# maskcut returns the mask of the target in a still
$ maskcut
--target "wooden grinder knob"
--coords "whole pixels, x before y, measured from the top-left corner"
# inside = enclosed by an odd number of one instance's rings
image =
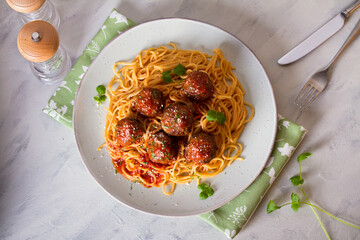
[[[31,13],[36,11],[41,8],[45,1],[46,0],[6,0],[9,6],[16,11],[22,13]]]
[[[36,20],[28,23],[21,29],[18,35],[17,41],[17,45],[20,52],[24,58],[32,62],[43,62],[48,60],[54,56],[57,51],[59,47],[59,37],[57,32],[55,28],[49,23],[45,21],[40,20]]]

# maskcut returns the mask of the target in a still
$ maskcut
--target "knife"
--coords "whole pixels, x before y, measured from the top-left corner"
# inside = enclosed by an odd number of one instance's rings
[[[320,45],[332,36],[337,32],[343,27],[345,22],[360,6],[360,0],[359,0],[348,8],[344,10],[338,14],[332,19],[320,28],[299,44],[278,60],[278,64],[285,65],[296,61],[309,53]]]

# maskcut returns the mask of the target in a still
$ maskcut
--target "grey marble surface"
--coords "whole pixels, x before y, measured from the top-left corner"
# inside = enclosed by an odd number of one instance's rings
[[[116,201],[103,191],[86,170],[77,149],[72,132],[40,111],[57,87],[43,85],[33,76],[27,63],[18,52],[16,45],[17,34],[21,27],[18,23],[18,15],[6,5],[6,1],[0,1],[0,206],[0,239],[226,239],[224,235],[197,217],[171,218],[153,216],[130,209]],[[225,0],[162,0],[58,1],[52,0],[61,17],[60,35],[62,44],[69,52],[72,59],[76,59],[99,28],[113,7],[138,23],[165,17],[182,17],[200,20],[220,27],[236,35],[252,49],[266,69],[274,89],[279,113],[294,121],[297,115],[297,110],[293,103],[295,97],[308,77],[319,67],[325,65],[340,46],[360,16],[360,12],[353,15],[342,30],[318,49],[294,64],[284,67],[277,65],[277,59],[342,9],[351,4],[352,0],[305,0],[301,1],[285,0],[245,0],[241,1]],[[360,154],[360,57],[360,40],[357,40],[343,55],[337,63],[327,90],[315,104],[297,121],[310,131],[296,153],[311,151],[314,155],[312,159],[303,164],[303,170],[306,181],[305,189],[312,200],[336,215],[360,225],[360,190],[359,186]],[[299,171],[294,157],[288,164],[267,194],[248,224],[236,239],[326,239],[310,208],[303,207],[295,214],[289,207],[270,214],[266,214],[266,204],[271,198],[281,202],[286,202],[294,189],[287,180]],[[333,239],[360,239],[360,232],[320,214],[326,228]]]

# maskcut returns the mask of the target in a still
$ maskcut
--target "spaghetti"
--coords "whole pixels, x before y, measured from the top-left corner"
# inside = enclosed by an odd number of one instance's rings
[[[151,48],[142,51],[130,62],[116,62],[113,68],[115,74],[108,86],[108,96],[110,100],[108,111],[106,118],[105,133],[106,142],[115,170],[131,181],[140,183],[146,187],[162,187],[164,194],[172,195],[176,184],[188,183],[194,179],[201,179],[215,176],[237,159],[243,160],[240,155],[243,149],[241,144],[237,142],[245,126],[254,117],[254,109],[252,105],[244,101],[245,91],[233,72],[234,68],[224,57],[220,49],[213,49],[214,54],[210,55],[199,51],[178,49],[175,44],[169,43],[170,47],[163,46]],[[170,164],[161,164],[150,161],[147,149],[147,140],[155,133],[161,130],[161,115],[149,118],[140,115],[132,111],[131,106],[133,100],[144,87],[157,88],[162,92],[165,98],[165,107],[174,102],[180,102],[186,104],[195,109],[194,120],[189,134],[178,142],[178,153]],[[214,137],[217,148],[215,156],[210,162],[200,165],[185,159],[185,147],[191,137],[200,132],[205,132],[210,134]],[[182,93],[181,89],[188,74],[194,71],[201,71],[207,73],[214,87],[214,93],[210,99],[200,102],[191,101]],[[122,147],[117,144],[114,138],[119,120],[130,117],[140,120],[145,132],[141,139],[130,145]],[[164,82],[162,77],[164,72],[174,69],[179,64],[185,66],[187,72],[169,83]],[[215,121],[208,121],[206,117],[209,110],[213,110],[223,113],[226,119],[225,123],[221,125]]]

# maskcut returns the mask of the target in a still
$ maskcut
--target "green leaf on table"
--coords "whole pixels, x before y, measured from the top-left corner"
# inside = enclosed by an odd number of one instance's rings
[[[178,64],[174,69],[173,71],[176,75],[180,76],[185,75],[186,71],[185,65],[184,67],[182,64]]]
[[[302,184],[304,183],[304,179],[300,179],[302,178],[299,176],[294,176],[290,178],[291,183],[295,186],[300,185],[298,184]]]
[[[309,157],[312,156],[312,153],[308,152],[303,152],[305,153],[300,154],[297,159],[297,160],[299,163]]]
[[[282,208],[278,206],[273,202],[275,201],[271,200],[270,200],[267,206],[267,212],[268,214],[276,210]]]
[[[163,81],[167,83],[171,83],[172,81],[171,70],[167,71],[166,71],[162,73],[162,77]]]
[[[291,196],[292,203],[291,204],[291,208],[296,212],[297,212],[300,206],[300,198],[296,193],[292,193]]]

